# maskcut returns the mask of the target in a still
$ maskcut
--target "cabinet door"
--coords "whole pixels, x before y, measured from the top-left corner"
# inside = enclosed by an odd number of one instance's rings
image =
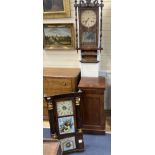
[[[105,123],[104,106],[104,95],[102,94],[96,94],[90,93],[86,91],[84,91],[84,93],[82,97],[81,107],[82,119],[82,128],[87,132],[103,132],[104,134],[105,128]]]

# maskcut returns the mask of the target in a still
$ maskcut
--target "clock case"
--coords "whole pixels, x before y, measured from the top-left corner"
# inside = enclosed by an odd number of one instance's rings
[[[81,93],[83,92],[72,92],[74,93],[60,94],[62,95],[48,96],[44,97],[44,98],[48,105],[48,111],[50,127],[51,137],[52,139],[56,139],[60,140],[60,142],[64,141],[66,139],[73,139],[74,136],[75,138],[75,145],[76,147],[70,149],[62,152],[64,153],[62,154],[72,153],[70,152],[75,152],[84,151],[84,147],[83,134],[81,127],[81,120],[80,115],[81,117],[80,110],[80,101]],[[66,117],[73,117],[74,121],[74,127],[75,131],[70,133],[62,134],[60,133],[59,126],[60,128],[59,121],[58,123],[59,118],[64,118]],[[57,109],[57,103],[63,101],[68,101],[66,100],[71,100],[72,102],[73,111],[73,115],[70,115],[58,116]],[[61,145],[63,148],[62,144],[61,142]]]
[[[80,49],[84,51],[89,51],[96,50],[98,47],[98,38],[99,22],[99,11],[97,7],[93,8],[95,7],[80,7],[79,10],[79,30],[80,34],[79,32]],[[82,23],[81,18],[83,12],[87,10],[91,10],[95,12],[96,16],[96,22],[94,26],[87,28],[89,27],[85,27]],[[95,42],[83,42],[82,36],[84,32],[90,32],[95,33]]]
[[[101,47],[102,35],[102,9],[104,5],[103,4],[103,0],[101,0],[101,2],[99,5],[98,0],[80,0],[79,4],[78,5],[77,0],[75,0],[75,5],[74,3],[75,11],[76,31],[76,39],[77,53],[79,49],[80,51],[81,49],[81,62],[84,63],[98,63],[97,56],[98,51],[102,52],[100,51],[104,48]],[[82,12],[86,10],[91,10],[95,12],[96,16],[96,23],[94,26],[90,27],[89,28],[82,25],[81,18]],[[83,32],[91,32],[95,33],[96,39],[96,41],[92,43],[92,42],[90,43],[82,42],[82,36]],[[99,20],[99,15],[100,17],[100,23]],[[99,8],[100,10],[100,15],[99,12]]]

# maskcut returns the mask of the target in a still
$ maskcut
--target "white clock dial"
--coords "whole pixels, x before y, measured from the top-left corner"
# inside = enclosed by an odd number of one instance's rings
[[[94,26],[96,23],[96,13],[92,10],[85,10],[84,12],[83,10],[81,17],[81,21],[82,25],[89,28],[90,27]]]
[[[57,112],[58,116],[72,115],[73,115],[73,111],[72,100],[65,100],[67,101],[63,101],[57,102]]]

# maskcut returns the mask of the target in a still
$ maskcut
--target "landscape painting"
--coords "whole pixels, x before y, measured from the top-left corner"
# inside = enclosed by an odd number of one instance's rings
[[[54,12],[57,11],[64,11],[64,7],[63,0],[43,0],[43,4],[44,12],[51,11],[49,12],[54,11]]]
[[[62,18],[69,17],[71,16],[70,1],[71,0],[43,0],[43,14],[44,18]]]
[[[44,24],[44,49],[72,49],[74,46],[74,37],[73,24]]]

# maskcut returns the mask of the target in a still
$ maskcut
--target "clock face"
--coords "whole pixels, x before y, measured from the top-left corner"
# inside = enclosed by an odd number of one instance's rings
[[[57,112],[58,116],[64,116],[69,115],[73,115],[73,109],[72,100],[65,100],[67,101],[63,101],[57,102]]]
[[[81,17],[81,21],[82,25],[89,28],[90,27],[94,26],[96,23],[96,13],[92,10],[86,10],[82,12]]]

